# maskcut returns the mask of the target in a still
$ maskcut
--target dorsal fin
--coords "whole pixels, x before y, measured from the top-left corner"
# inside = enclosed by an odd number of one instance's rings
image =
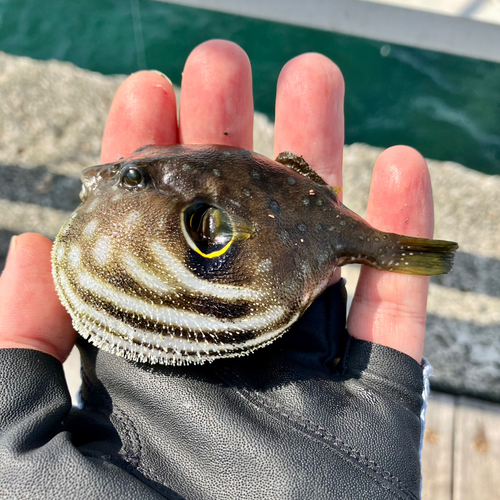
[[[287,166],[296,172],[300,174],[321,185],[328,185],[308,164],[303,158],[296,155],[290,152],[286,151],[281,153],[276,157],[275,161]]]

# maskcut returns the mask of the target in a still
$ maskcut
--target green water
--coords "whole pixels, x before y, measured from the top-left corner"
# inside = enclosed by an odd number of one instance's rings
[[[342,70],[346,83],[346,143],[361,142],[384,147],[400,143],[411,145],[428,157],[459,162],[471,168],[492,174],[500,174],[500,134],[498,118],[500,114],[500,65],[337,34],[194,9],[148,0],[53,0],[49,2],[30,0],[0,0],[0,50],[16,55],[23,55],[38,59],[56,59],[69,61],[81,67],[107,74],[128,73],[145,68],[156,68],[167,74],[176,84],[180,83],[184,61],[194,46],[210,38],[225,38],[240,44],[247,52],[252,62],[256,108],[273,118],[276,80],[282,65],[293,56],[308,51],[318,51],[333,59]]]

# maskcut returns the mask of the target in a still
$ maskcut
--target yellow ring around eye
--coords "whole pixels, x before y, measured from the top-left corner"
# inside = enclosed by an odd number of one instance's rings
[[[183,209],[181,213],[181,229],[186,241],[191,249],[192,249],[200,255],[205,258],[213,259],[222,255],[226,252],[235,240],[235,235],[234,231],[230,240],[222,249],[206,254],[201,251],[192,240],[185,226],[184,222],[184,214],[186,209]],[[192,221],[194,215],[190,217]]]
[[[195,246],[197,245],[190,245],[190,247],[194,249],[197,253],[206,258],[210,258],[210,259],[223,255],[229,248],[233,242],[234,240],[234,235],[229,242],[221,249],[217,251],[207,254],[204,253]]]

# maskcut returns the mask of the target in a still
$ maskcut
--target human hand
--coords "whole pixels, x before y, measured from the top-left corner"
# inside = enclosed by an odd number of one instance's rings
[[[378,411],[382,416],[371,430],[393,443],[381,426],[395,420],[394,413],[370,407],[360,416],[357,409],[363,404],[349,390],[332,388],[330,401],[322,401],[317,387],[328,394],[324,383],[334,381],[339,388],[355,370],[346,368],[342,377],[333,379],[329,374],[314,378],[319,364],[305,372],[296,370],[296,364],[306,363],[301,355],[286,355],[287,347],[310,349],[311,338],[292,333],[275,344],[241,360],[220,361],[211,366],[163,369],[153,372],[116,358],[112,374],[107,368],[109,355],[95,352],[89,345],[83,345],[84,371],[91,387],[104,383],[116,408],[125,408],[137,427],[142,423],[145,437],[153,429],[153,436],[166,437],[159,443],[172,442],[172,436],[156,427],[155,418],[141,412],[141,408],[158,406],[172,429],[177,429],[181,419],[186,440],[169,451],[160,447],[166,458],[159,469],[173,466],[169,461],[172,456],[183,463],[183,447],[195,454],[200,442],[192,443],[189,438],[196,435],[207,444],[218,432],[208,424],[206,434],[200,433],[200,422],[223,416],[245,422],[246,409],[234,402],[234,408],[219,403],[239,395],[264,412],[270,403],[283,415],[280,405],[296,407],[298,394],[283,392],[278,403],[270,397],[290,379],[298,386],[305,379],[316,383],[301,388],[300,403],[310,413],[298,416],[296,421],[309,422],[302,430],[318,433],[330,428],[332,417],[347,424],[334,429],[345,440],[345,429],[360,422],[373,424],[368,413]],[[190,56],[183,73],[179,126],[177,126],[175,96],[170,82],[156,72],[139,72],[128,78],[118,91],[111,109],[103,140],[102,163],[112,162],[145,144],[216,143],[252,149],[253,107],[250,64],[244,51],[230,42],[210,41],[196,48]],[[306,54],[293,59],[283,68],[278,82],[274,152],[290,151],[303,157],[330,185],[341,186],[344,84],[340,71],[331,61],[317,54]],[[50,242],[37,235],[22,235],[9,255],[5,271],[0,280],[0,347],[19,347],[40,350],[63,361],[74,343],[75,335],[54,291],[50,269]],[[352,337],[378,343],[409,355],[420,363],[423,347],[428,278],[393,274],[363,268],[347,326]],[[421,156],[409,147],[395,147],[382,154],[375,167],[367,218],[370,223],[382,230],[430,238],[432,231],[432,198],[427,168]],[[263,435],[249,433],[253,440],[262,438],[257,458],[271,453],[276,442],[264,447],[270,433],[280,433],[288,440],[290,429],[283,431],[282,422],[274,429],[266,422],[261,428]],[[147,395],[144,390],[147,378],[171,398],[166,408],[157,401],[158,393]],[[183,413],[192,393],[197,394],[197,414],[190,420]],[[93,402],[91,391],[84,388],[86,407],[104,408],[107,401]],[[388,382],[374,399],[396,400]],[[209,394],[221,379],[233,389],[230,393]],[[339,416],[332,402],[341,400],[351,414]],[[197,451],[219,454],[221,463],[227,463],[224,447]],[[123,398],[111,389],[125,382],[130,385]],[[256,386],[260,393],[273,392],[264,402],[254,400]],[[405,416],[398,425],[415,430],[415,419],[409,422]],[[341,307],[332,322],[338,326],[343,321]],[[355,450],[348,443],[340,452],[347,456]],[[128,449],[122,455],[129,464],[134,461]],[[189,377],[187,387],[179,386],[179,377]],[[234,453],[242,443],[237,439],[230,443]],[[308,425],[317,417],[323,423],[317,427]],[[328,440],[337,435],[329,431],[321,438]],[[245,454],[239,449],[240,460],[245,468]],[[350,437],[362,451],[366,449],[354,437]],[[419,405],[408,394],[412,409]],[[135,404],[144,396],[150,404]],[[224,443],[225,435],[221,434],[215,442]],[[365,432],[364,439],[374,439],[372,434]],[[376,449],[366,456],[379,456]],[[307,462],[301,470],[311,471]],[[298,449],[304,444],[293,441]],[[412,384],[411,393],[419,393]],[[303,432],[295,426],[291,432]],[[281,469],[279,462],[271,468]],[[186,463],[185,471],[194,465]],[[314,464],[320,470],[325,464]],[[257,464],[249,458],[250,466]],[[255,377],[256,366],[260,373]]]
[[[224,42],[214,41],[200,46],[190,57],[184,70],[179,128],[177,125],[175,95],[169,82],[160,73],[140,72],[133,75],[119,89],[110,113],[103,141],[102,164],[128,155],[143,144],[214,143],[253,149],[253,102],[250,64],[247,57],[238,47]],[[275,156],[283,151],[290,151],[305,158],[330,185],[342,186],[343,108],[344,85],[341,73],[331,61],[317,54],[307,54],[291,60],[283,69],[278,84],[276,111]],[[75,339],[69,320],[54,292],[49,265],[49,242],[36,235],[22,235],[17,240],[0,281],[0,346],[38,349],[64,361]],[[349,318],[348,329],[352,336],[394,348],[410,355],[420,362],[423,349],[428,278],[394,274],[363,268]],[[424,237],[432,236],[433,217],[430,181],[425,161],[418,153],[408,147],[394,147],[382,154],[375,167],[366,220],[382,230]],[[23,311],[22,304],[30,304],[29,314],[12,315],[12,310]]]

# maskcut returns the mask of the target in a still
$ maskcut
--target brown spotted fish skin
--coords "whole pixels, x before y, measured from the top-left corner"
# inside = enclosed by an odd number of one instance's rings
[[[378,231],[340,203],[333,190],[300,158],[284,152],[274,161],[250,151],[222,146],[193,145],[189,146],[147,146],[119,162],[86,169],[82,174],[82,202],[57,236],[52,255],[54,280],[60,299],[72,317],[74,328],[98,347],[135,361],[166,364],[200,363],[222,357],[238,356],[270,343],[286,331],[325,288],[336,267],[349,263],[361,263],[380,269],[411,274],[442,274],[451,269],[456,243],[411,238]]]

